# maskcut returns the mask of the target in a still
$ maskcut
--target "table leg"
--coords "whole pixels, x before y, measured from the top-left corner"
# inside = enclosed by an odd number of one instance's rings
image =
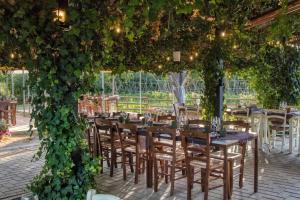
[[[293,151],[293,133],[294,123],[293,125],[294,121],[292,117],[289,121],[289,153],[292,153]],[[284,135],[283,136],[284,138]]]
[[[147,186],[148,188],[152,188],[153,184],[153,165],[151,153],[149,150],[147,153],[147,162],[146,177]]]
[[[258,190],[258,140],[256,137],[255,139],[254,143],[255,141],[254,154],[254,192],[255,194]]]
[[[147,157],[147,161],[146,178],[146,183],[148,188],[152,188],[153,184],[153,160],[151,148],[152,148],[151,141],[152,137],[151,139],[149,133],[147,133],[146,136],[146,141]]]
[[[228,176],[228,162],[227,147],[225,146],[223,150],[224,150],[224,182],[223,197],[224,200],[228,200],[228,194],[229,188],[228,189],[229,184],[228,186],[229,181]]]

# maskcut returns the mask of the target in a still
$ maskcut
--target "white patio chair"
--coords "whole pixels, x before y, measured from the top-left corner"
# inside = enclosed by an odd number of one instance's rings
[[[269,139],[269,144],[270,146],[273,142],[273,148],[275,148],[277,139],[280,138],[281,140],[281,151],[283,151],[286,144],[286,133],[288,133],[289,127],[288,123],[287,125],[286,115],[286,111],[283,116],[281,115],[270,115],[266,116],[267,120],[267,127],[268,131],[267,131]]]
[[[87,200],[121,200],[120,198],[112,195],[106,194],[96,194],[96,190],[92,189],[90,189],[87,194]]]

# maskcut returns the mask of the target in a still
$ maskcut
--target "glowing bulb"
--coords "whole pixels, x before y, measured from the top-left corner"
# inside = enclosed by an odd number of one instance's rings
[[[195,55],[195,57],[198,57],[198,52],[196,52]]]
[[[10,54],[11,59],[14,59],[15,58],[15,54],[13,53]]]
[[[195,57],[191,56],[189,57],[190,61],[193,61],[195,59],[193,58]]]
[[[119,27],[116,28],[116,33],[121,33],[121,28]]]
[[[226,32],[224,30],[222,33],[221,31],[221,36],[224,37],[226,36]]]
[[[239,47],[237,45],[233,45],[233,49],[237,49]]]
[[[159,66],[158,64],[158,68],[161,69],[162,67],[161,63]]]
[[[166,60],[169,61],[170,61],[170,57],[167,57]]]
[[[55,16],[53,20],[54,21],[58,21],[64,23],[66,20],[66,11],[62,9],[58,9],[54,11],[53,11]]]

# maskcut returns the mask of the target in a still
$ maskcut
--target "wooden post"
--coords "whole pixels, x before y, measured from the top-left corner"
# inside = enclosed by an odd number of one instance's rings
[[[139,75],[139,93],[140,107],[140,115],[142,112],[142,73],[140,70]]]
[[[24,67],[22,70],[22,85],[23,99],[23,116],[25,116],[25,109],[26,97],[25,84],[25,80]]]
[[[115,75],[112,75],[112,95],[115,95]]]
[[[12,71],[11,74],[11,96],[14,97],[14,71]]]
[[[27,85],[27,89],[28,95],[27,94],[28,104],[28,112],[30,115],[31,111],[31,103],[30,90],[29,85]]]

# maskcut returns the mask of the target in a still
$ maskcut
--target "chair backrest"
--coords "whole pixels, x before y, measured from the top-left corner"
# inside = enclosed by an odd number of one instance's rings
[[[161,116],[157,116],[157,120],[158,122],[165,121],[175,121],[176,120],[176,116],[170,115],[159,115]]]
[[[182,131],[181,133],[182,141],[182,145],[186,159],[189,162],[193,160],[195,160],[209,163],[211,147],[211,139],[209,133],[200,131],[192,131],[188,130],[190,131]]]
[[[117,131],[119,135],[122,149],[126,148],[127,147],[131,146],[135,148],[136,148],[136,152],[139,147],[139,143],[137,131],[137,126],[133,124],[129,124],[117,123],[116,128],[117,126]]]
[[[223,121],[223,127],[233,129],[245,129],[244,131],[248,132],[251,127],[252,126],[248,123],[241,120],[236,120],[238,121]]]
[[[286,116],[287,112],[287,110],[285,109],[264,109],[264,110],[265,115],[269,116],[268,115],[272,116],[271,115]]]
[[[188,120],[188,124],[191,125],[197,125],[201,126],[206,127],[210,126],[210,122],[205,120],[195,119],[193,120]]]
[[[273,129],[277,129],[277,128],[282,130],[285,131],[286,129],[287,124],[286,117],[286,113],[284,116],[278,115],[267,115],[268,128],[269,127],[271,127]]]
[[[114,125],[111,123],[113,122],[107,119],[97,118],[95,118],[95,126],[99,129],[105,128],[104,129],[108,127]]]
[[[152,144],[152,153],[156,154],[157,153],[164,154],[175,157],[176,149],[176,136],[177,134],[176,129],[162,127],[150,126],[152,127],[147,127],[147,130],[150,137],[150,140]]]
[[[95,118],[95,132],[97,136],[98,143],[99,143],[100,145],[101,141],[105,141],[109,143],[113,144],[113,142],[119,137],[116,137],[115,132],[113,129],[114,127],[113,123],[110,120],[98,118]]]

